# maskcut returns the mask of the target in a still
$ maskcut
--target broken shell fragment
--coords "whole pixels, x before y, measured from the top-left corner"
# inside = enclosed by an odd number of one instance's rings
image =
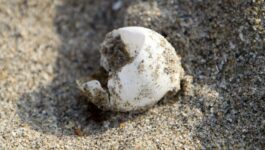
[[[180,81],[184,74],[183,68],[181,66],[180,57],[176,54],[175,50],[166,39],[156,32],[146,28],[140,27],[124,27],[113,31],[107,34],[105,39],[101,46],[100,52],[101,56],[100,64],[107,74],[104,82],[101,77],[96,80],[92,80],[80,85],[80,89],[88,96],[89,101],[104,110],[122,111],[123,112],[135,110],[144,110],[154,105],[169,92],[178,92],[180,89]]]
[[[99,108],[108,106],[110,105],[106,103],[110,102],[105,100],[108,100],[108,94],[102,87],[99,81],[95,80],[91,80],[91,81],[85,83],[81,86],[82,90],[81,88],[82,91],[86,91],[85,94],[89,97],[91,102],[99,107]],[[104,104],[103,106],[101,105]]]

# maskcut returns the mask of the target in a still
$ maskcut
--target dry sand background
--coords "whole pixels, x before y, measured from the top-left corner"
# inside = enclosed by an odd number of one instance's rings
[[[154,0],[150,1],[138,0],[134,1],[123,0],[120,9],[114,9],[120,2],[116,0],[0,0],[0,149],[147,149],[197,149],[206,148],[229,149],[261,149],[265,147],[265,26],[265,0]],[[77,90],[75,80],[87,76],[98,67],[99,54],[97,50],[106,33],[112,29],[128,25],[139,25],[151,28],[161,33],[170,41],[182,58],[183,66],[187,74],[193,78],[193,82],[186,85],[187,91],[179,93],[177,97],[161,102],[147,112],[141,114],[101,112],[93,106],[86,103],[85,99]]]

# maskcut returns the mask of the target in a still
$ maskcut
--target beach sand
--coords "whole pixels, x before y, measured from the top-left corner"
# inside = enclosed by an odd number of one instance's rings
[[[113,0],[0,0],[0,149],[127,149],[261,149],[265,148],[265,9],[265,0],[246,1],[232,0],[151,0],[147,1]],[[182,64],[185,70],[186,74],[190,76],[190,82],[186,83],[182,90],[177,96],[165,99],[146,112],[140,113],[126,113],[102,112],[92,105],[87,103],[85,97],[77,90],[76,80],[87,77],[99,67],[99,47],[107,32],[119,27],[132,25],[148,27],[160,33],[167,38],[182,58]]]

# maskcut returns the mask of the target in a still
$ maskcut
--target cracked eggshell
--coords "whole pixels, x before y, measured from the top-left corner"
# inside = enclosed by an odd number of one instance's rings
[[[97,98],[98,94],[90,94],[90,101],[103,109],[108,110],[123,111],[123,112],[135,110],[144,110],[154,105],[169,92],[176,92],[180,90],[180,81],[184,74],[183,68],[181,66],[180,57],[176,54],[175,50],[165,38],[156,32],[146,28],[140,27],[125,27],[113,31],[108,34],[103,42],[100,50],[101,56],[101,65],[108,73],[107,86],[103,89],[98,81],[97,85],[93,79],[93,81],[89,81],[83,85],[95,84],[95,87],[87,86],[91,88],[82,91],[89,93],[95,89],[101,92],[96,93],[102,93],[106,99],[104,100]],[[108,93],[106,97],[106,93]]]
[[[105,109],[106,106],[109,106],[108,100],[109,98],[107,91],[103,89],[101,83],[97,80],[92,80],[90,81],[85,83],[81,86],[80,86],[82,91],[85,91],[86,96],[89,98],[90,102],[91,102],[96,105],[100,108]]]

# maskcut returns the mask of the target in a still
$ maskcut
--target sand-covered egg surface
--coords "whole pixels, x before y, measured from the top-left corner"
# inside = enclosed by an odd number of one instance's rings
[[[107,34],[101,46],[100,50],[101,58],[100,63],[101,67],[101,77],[80,84],[80,89],[88,96],[88,100],[100,108],[104,110],[122,111],[122,112],[138,110],[143,110],[149,108],[155,104],[169,92],[178,92],[180,89],[180,81],[184,74],[183,68],[181,66],[180,57],[176,54],[175,50],[165,38],[153,30],[142,27],[122,27]]]

